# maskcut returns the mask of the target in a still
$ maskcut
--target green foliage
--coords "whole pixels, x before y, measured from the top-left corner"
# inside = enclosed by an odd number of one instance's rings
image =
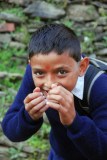
[[[36,21],[41,21],[41,18],[40,17],[36,17]]]
[[[52,0],[46,0],[47,3],[51,3]]]
[[[0,106],[0,110],[4,105],[5,103],[5,96],[2,96],[0,100],[1,108]],[[1,114],[1,109],[0,112]]]
[[[32,145],[34,148],[44,150],[42,151],[49,149],[50,147],[49,141],[48,138],[49,138],[50,126],[44,123],[41,128],[40,131],[40,135],[33,135],[28,141],[27,139],[28,144]]]
[[[94,22],[93,28],[96,28],[98,25],[97,21],[95,24]]]
[[[16,16],[21,17],[21,19],[26,20],[27,18],[23,13],[22,11],[24,10],[20,7],[16,7],[18,8],[13,8],[2,10],[4,9],[0,9],[1,13],[2,12],[10,13]]]
[[[88,14],[93,14],[94,8],[94,6],[90,6],[87,11]]]
[[[90,54],[93,53],[94,49],[96,49],[94,45],[93,44],[94,39],[95,41],[95,36],[94,32],[90,31],[91,32],[88,31],[84,31],[83,35],[84,33],[84,41],[82,43],[82,52],[86,52],[86,51],[90,53]]]
[[[21,60],[17,60],[17,61],[12,60],[12,56],[16,55],[20,56],[21,55],[25,52],[24,49],[17,50],[16,48],[8,49],[8,44],[5,49],[0,50],[0,69],[1,71],[5,71],[13,73],[22,73],[23,75],[24,72],[16,67],[19,65],[21,65],[22,61],[21,63]]]
[[[1,122],[5,114],[7,109],[5,108],[4,107],[6,99],[5,96],[2,96],[0,99],[0,105],[1,103],[0,110],[0,120]]]
[[[35,151],[32,158],[34,159],[32,160],[37,159],[42,160],[46,159],[46,155],[45,153],[50,150],[49,135],[50,129],[50,125],[48,125],[44,123],[43,124],[41,128],[38,132],[39,133],[37,133],[31,137],[31,138],[27,140],[27,143],[33,147],[34,147],[34,150],[36,147],[37,152]],[[40,149],[40,154],[38,159],[38,152]]]
[[[19,145],[18,149],[16,149],[12,147],[10,149],[8,153],[8,156],[10,160],[22,160],[23,156],[23,153],[21,153],[22,147],[20,146]]]
[[[49,138],[49,133],[51,128],[49,124],[48,126],[46,123],[43,123],[41,130],[41,135],[40,133],[41,138]]]
[[[14,81],[12,81],[8,78],[3,79],[5,80],[0,80],[0,84],[5,86],[9,88],[11,88],[17,91],[18,90],[21,83],[21,80],[17,81],[17,83],[14,83]],[[7,92],[6,90],[5,92]],[[9,92],[9,94],[10,94],[10,93]]]
[[[13,101],[15,97],[15,96],[12,92],[11,94],[8,90],[6,97],[5,95],[6,102],[10,104],[12,101],[13,103]],[[16,88],[16,90],[17,90],[17,89]]]
[[[106,11],[102,11],[101,14],[102,17],[107,17]]]
[[[26,26],[24,25],[23,24],[20,28],[20,26],[16,26],[16,28],[14,32],[11,32],[11,36],[13,33],[13,36],[16,32],[16,34],[20,33],[24,33],[24,36],[22,41],[23,43],[28,45],[31,35],[28,33],[28,30]]]
[[[9,106],[10,108],[11,104],[13,101],[15,97],[15,95],[7,90],[7,89],[2,90],[5,91],[6,95],[5,95],[1,97],[0,98],[0,120],[1,122],[6,113]],[[8,107],[5,105],[8,104]],[[17,90],[16,87],[15,89]]]
[[[19,60],[16,61],[12,60],[12,56],[15,54],[17,55],[21,55],[24,51],[23,49],[19,50],[15,49],[17,48],[10,49],[9,50],[7,45],[6,48],[1,50],[0,53],[0,71],[2,71],[10,73],[21,73],[23,76],[24,72],[25,71],[23,71],[17,67],[21,65],[21,61]],[[1,108],[0,112],[1,110],[0,114],[1,112],[1,117],[2,119],[6,111],[5,106],[6,103],[12,103],[14,99],[14,95],[10,92],[9,92],[7,88],[10,88],[16,90],[17,92],[19,88],[21,83],[21,80],[19,80],[15,83],[14,84],[14,79],[10,78],[12,79],[5,77],[7,78],[1,79],[0,80],[0,84],[4,86],[5,86],[4,89],[1,90],[4,91],[6,94],[5,98],[4,96],[0,98],[0,103],[1,105],[0,110]]]
[[[49,3],[54,6],[58,8],[66,8],[67,4],[67,0],[58,1],[50,0],[46,0],[47,3]]]
[[[104,46],[107,47],[107,36],[104,36],[103,38],[103,42],[102,40]]]
[[[44,150],[48,149],[50,145],[48,144],[46,139],[41,139],[39,136],[35,135],[33,136],[28,140],[28,144],[32,145],[34,148]]]
[[[72,29],[74,22],[75,21],[68,21],[66,20],[62,22],[63,24]]]

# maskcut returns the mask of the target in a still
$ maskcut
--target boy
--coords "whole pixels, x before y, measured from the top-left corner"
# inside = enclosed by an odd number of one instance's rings
[[[73,31],[63,25],[57,24],[51,24],[49,25],[45,25],[35,32],[31,38],[29,45],[29,63],[27,66],[26,72],[22,82],[21,86],[15,99],[12,105],[7,112],[2,123],[3,133],[12,141],[22,141],[27,139],[37,132],[41,126],[43,122],[43,113],[46,112],[48,118],[51,126],[50,139],[51,148],[49,156],[49,160],[107,160],[107,75],[103,74],[97,79],[93,85],[91,92],[89,109],[91,117],[84,115],[79,103],[80,99],[84,101],[83,95],[84,87],[84,82],[86,78],[84,76],[87,71],[87,67],[89,66],[89,58],[81,56],[80,45],[77,37]]]

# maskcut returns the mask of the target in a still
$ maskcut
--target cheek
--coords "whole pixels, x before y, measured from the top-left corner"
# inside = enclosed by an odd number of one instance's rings
[[[75,75],[73,76],[68,78],[65,83],[65,87],[67,90],[72,91],[75,87],[78,77],[79,76]]]
[[[35,85],[36,87],[40,87],[41,85],[41,81],[36,78],[34,74],[32,77]]]

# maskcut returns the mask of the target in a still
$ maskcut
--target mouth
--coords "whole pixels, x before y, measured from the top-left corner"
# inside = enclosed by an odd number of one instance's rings
[[[45,97],[47,97],[49,90],[43,90],[42,93],[43,93]]]
[[[42,92],[45,97],[46,100],[47,98],[47,97],[49,90],[42,90]],[[51,102],[59,104],[60,103],[55,100],[50,100]]]

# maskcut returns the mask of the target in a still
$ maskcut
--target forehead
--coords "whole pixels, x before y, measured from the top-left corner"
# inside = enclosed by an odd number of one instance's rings
[[[30,62],[31,60],[31,65],[33,66],[37,66],[46,67],[44,68],[48,69],[52,66],[59,66],[63,65],[61,66],[65,65],[70,66],[75,65],[73,64],[77,62],[69,55],[70,54],[66,52],[60,55],[59,55],[55,52],[50,52],[50,53],[45,55],[41,54],[34,54],[36,55],[32,56]]]

